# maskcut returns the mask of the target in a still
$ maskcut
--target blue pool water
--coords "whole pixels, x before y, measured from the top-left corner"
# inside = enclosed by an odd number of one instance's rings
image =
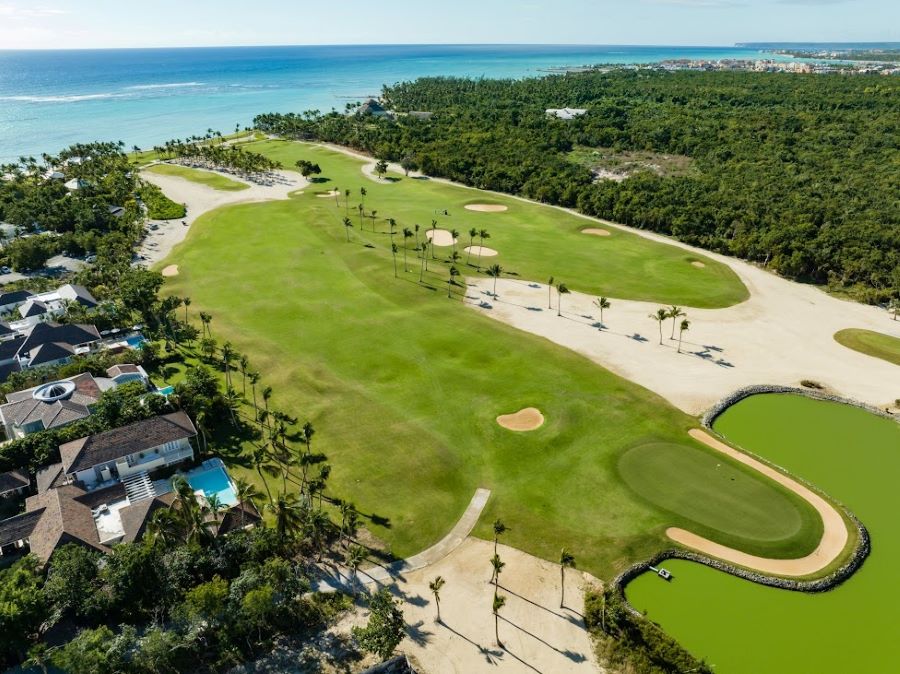
[[[194,490],[202,490],[207,498],[215,494],[223,505],[230,506],[236,505],[238,501],[230,481],[224,468],[220,466],[186,475],[187,480]]]
[[[171,395],[174,391],[174,387],[170,385],[169,385],[162,388],[158,389],[158,393],[165,396]]]
[[[143,336],[138,335],[136,336],[128,337],[125,341],[131,348],[136,349],[140,349],[146,340]]]

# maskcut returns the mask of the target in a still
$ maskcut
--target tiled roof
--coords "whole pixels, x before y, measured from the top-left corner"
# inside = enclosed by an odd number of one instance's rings
[[[36,484],[38,493],[42,493],[58,486],[61,486],[64,482],[61,463],[56,463],[42,469],[37,472],[36,477]]]
[[[30,485],[30,479],[27,474],[19,470],[15,470],[0,474],[0,495]]]
[[[62,342],[51,342],[40,345],[31,351],[29,365],[33,367],[43,364],[50,363],[63,359],[71,357],[75,354],[75,350],[71,344]]]
[[[107,369],[107,375],[112,378],[113,378],[122,374],[137,374],[141,372],[137,365],[131,364],[116,364]]]
[[[100,543],[97,530],[90,507],[78,501],[75,497],[86,493],[81,489],[70,484],[30,497],[26,502],[27,512],[43,509],[43,513],[35,525],[29,539],[31,550],[39,559],[46,562],[58,547],[69,542],[76,542],[105,553],[109,549]]]
[[[147,525],[153,513],[162,508],[170,507],[175,499],[174,493],[170,492],[151,499],[143,500],[123,508],[119,512],[125,534],[121,542],[132,542],[140,539],[146,530]]]
[[[7,305],[23,303],[34,294],[32,291],[26,290],[19,290],[4,293],[0,293],[0,306],[7,306]]]
[[[25,513],[0,521],[0,546],[7,545],[30,537],[44,512],[44,508]]]
[[[156,417],[60,445],[60,452],[65,473],[70,474],[83,470],[139,452],[157,447],[169,442],[196,436],[196,430],[188,415],[180,411],[175,413]]]

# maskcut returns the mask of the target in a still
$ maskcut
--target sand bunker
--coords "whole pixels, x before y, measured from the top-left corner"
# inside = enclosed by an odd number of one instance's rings
[[[544,418],[541,412],[537,408],[529,407],[512,414],[498,416],[496,420],[499,425],[509,430],[516,431],[532,431],[542,426],[544,422]]]
[[[173,277],[179,275],[179,270],[178,265],[169,265],[163,269],[161,273],[165,277]]]
[[[597,236],[609,236],[612,234],[607,230],[599,228],[587,228],[582,230],[581,230],[583,234],[587,234]]]
[[[508,210],[508,207],[504,205],[494,204],[467,204],[464,208],[470,211],[489,213],[493,213],[504,212]]]
[[[333,190],[329,192],[318,193],[315,195],[319,198],[333,198],[341,194],[339,190]]]
[[[691,265],[697,268],[704,268],[706,267],[705,263],[702,262],[698,260],[693,260],[692,262],[691,260]]]
[[[489,257],[497,256],[499,252],[491,248],[479,246],[471,246],[464,249],[466,253],[469,253],[474,256]]]
[[[450,231],[442,229],[436,229],[432,230],[427,230],[425,235],[427,239],[431,240],[435,246],[442,247],[446,247],[454,245],[455,241]]]
[[[790,490],[805,500],[818,512],[823,522],[823,535],[816,549],[806,557],[791,559],[774,559],[755,556],[714,542],[680,528],[670,528],[665,531],[669,538],[681,544],[717,558],[767,574],[794,577],[816,574],[838,558],[847,542],[849,535],[841,514],[819,495],[775,469],[729,446],[699,429],[693,429],[688,432],[693,438],[759,472]]]

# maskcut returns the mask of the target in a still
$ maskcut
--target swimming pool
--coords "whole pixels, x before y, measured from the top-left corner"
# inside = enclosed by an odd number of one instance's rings
[[[207,498],[215,494],[222,505],[229,506],[237,505],[238,501],[231,482],[223,465],[218,465],[208,468],[201,468],[186,474],[186,478],[194,490],[202,490]]]
[[[171,395],[174,391],[174,386],[168,385],[158,389],[157,392],[162,395],[165,396]]]
[[[125,341],[130,348],[137,349],[141,349],[143,344],[147,340],[141,335],[134,335],[136,336],[127,337]]]

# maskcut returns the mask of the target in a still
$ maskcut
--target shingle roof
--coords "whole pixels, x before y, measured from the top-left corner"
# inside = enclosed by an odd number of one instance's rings
[[[61,463],[56,463],[39,470],[36,475],[36,483],[38,494],[61,485],[64,483]]]
[[[0,521],[0,546],[4,546],[30,537],[44,512],[43,508],[25,513]]]
[[[0,321],[0,335],[14,334],[14,332],[7,322]]]
[[[77,302],[82,305],[91,308],[96,307],[98,303],[91,293],[83,286],[75,284],[67,284],[59,288],[57,292],[61,298]]]
[[[0,306],[5,306],[13,304],[17,304],[25,302],[28,298],[34,294],[32,291],[26,290],[18,290],[4,293],[0,293]]]
[[[122,542],[133,542],[140,539],[146,531],[146,527],[153,513],[162,508],[170,507],[175,499],[175,493],[170,492],[151,499],[142,500],[119,510],[124,535]]]
[[[125,374],[140,373],[140,370],[137,365],[131,364],[116,364],[107,369],[107,375],[112,378],[113,378],[121,374]]]
[[[86,493],[81,489],[70,484],[30,497],[25,504],[29,513],[43,508],[43,513],[35,525],[29,539],[31,550],[39,559],[46,562],[57,548],[65,543],[74,542],[105,552],[109,549],[100,543],[97,530],[90,507],[78,501],[75,497]]]
[[[73,324],[37,323],[17,352],[24,354],[28,353],[37,347],[52,342],[74,346],[99,340],[100,336],[95,326],[91,325]]]
[[[74,348],[71,344],[60,342],[49,342],[32,349],[30,353],[31,357],[29,362],[29,366],[34,367],[44,364],[53,362],[74,356],[75,352]]]
[[[29,300],[19,307],[19,312],[22,317],[25,318],[42,315],[48,312],[48,306],[43,301],[37,300]]]
[[[156,417],[60,445],[60,452],[65,473],[70,474],[110,461],[160,446],[168,442],[196,436],[196,429],[188,416],[182,411]]]
[[[0,495],[30,485],[30,479],[27,474],[19,470],[15,470],[0,474]]]

